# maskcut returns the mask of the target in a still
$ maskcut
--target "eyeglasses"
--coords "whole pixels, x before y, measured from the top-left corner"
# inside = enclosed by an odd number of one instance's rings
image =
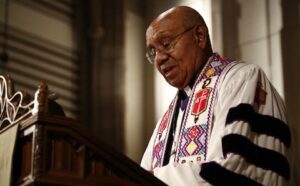
[[[194,28],[196,26],[192,26],[180,33],[175,36],[174,36],[172,40],[169,40],[163,41],[161,45],[156,48],[149,48],[147,54],[146,52],[146,57],[148,61],[152,64],[156,63],[155,62],[155,60],[157,53],[158,52],[168,54],[172,52],[173,52],[175,46],[181,37],[182,36],[186,33]]]

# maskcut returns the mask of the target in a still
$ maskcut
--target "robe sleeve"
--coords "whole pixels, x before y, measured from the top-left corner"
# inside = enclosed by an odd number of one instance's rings
[[[291,142],[290,132],[287,123],[284,104],[279,95],[269,82],[265,74],[258,66],[251,64],[245,64],[241,63],[233,67],[221,78],[224,78],[219,88],[218,100],[215,109],[215,119],[213,123],[214,127],[209,145],[211,161],[201,164],[200,177],[209,183],[213,185],[287,185],[290,178],[290,158],[288,153]],[[218,149],[222,149],[221,153]]]

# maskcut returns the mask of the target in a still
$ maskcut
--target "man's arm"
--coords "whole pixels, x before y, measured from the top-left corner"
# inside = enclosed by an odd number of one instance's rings
[[[211,161],[204,163],[201,167],[200,176],[213,185],[286,185],[290,177],[289,147],[291,138],[285,115],[285,107],[279,95],[269,82],[260,68],[255,65],[238,64],[225,75],[219,91],[218,102],[216,106],[214,127],[209,145],[209,151],[208,157]],[[222,149],[221,153],[214,157],[219,148]]]

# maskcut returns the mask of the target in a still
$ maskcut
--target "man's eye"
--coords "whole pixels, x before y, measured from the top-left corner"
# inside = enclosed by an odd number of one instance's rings
[[[171,45],[171,42],[169,41],[164,41],[162,44],[163,48],[165,49],[169,49]]]

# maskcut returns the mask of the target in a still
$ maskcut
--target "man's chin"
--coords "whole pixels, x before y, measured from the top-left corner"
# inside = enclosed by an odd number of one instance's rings
[[[181,89],[185,87],[182,87],[182,84],[174,80],[173,81],[171,80],[167,80],[168,84],[176,88]]]

